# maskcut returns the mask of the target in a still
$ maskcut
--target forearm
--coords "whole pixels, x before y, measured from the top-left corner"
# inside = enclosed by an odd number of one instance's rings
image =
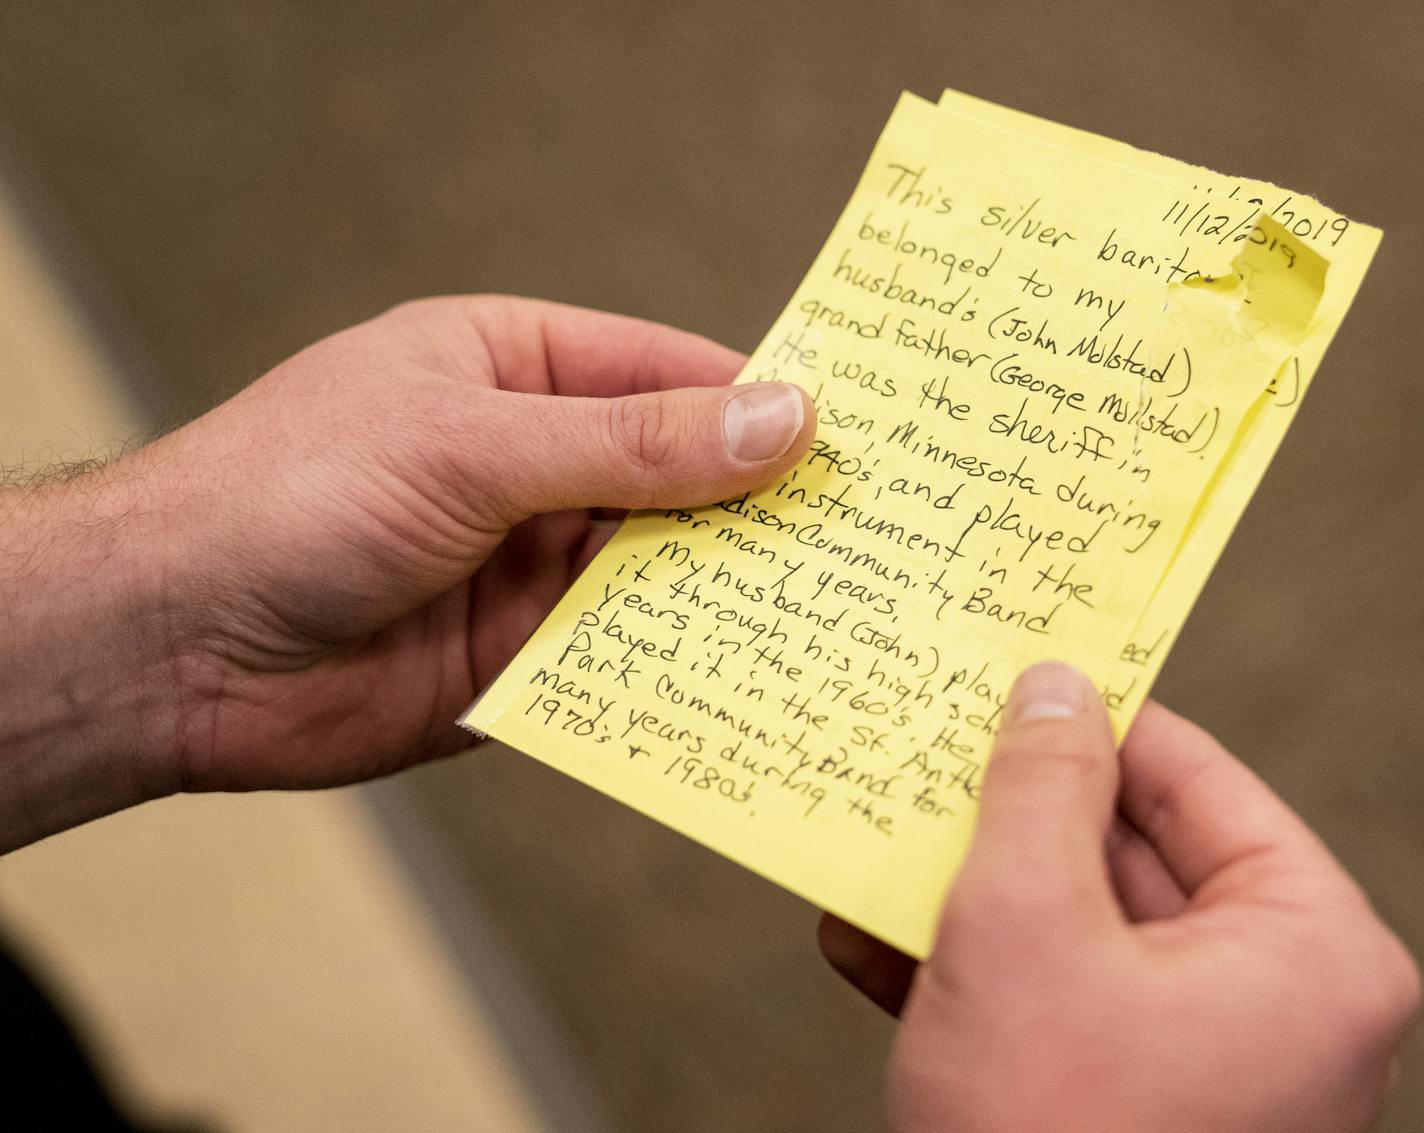
[[[76,481],[0,491],[0,853],[174,789],[165,779],[165,753],[173,747],[174,689],[166,656],[157,516],[143,510],[130,466],[89,473]]]

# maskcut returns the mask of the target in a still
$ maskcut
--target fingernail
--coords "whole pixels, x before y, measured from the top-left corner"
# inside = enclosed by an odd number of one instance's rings
[[[802,395],[796,387],[783,383],[756,383],[736,392],[725,403],[723,415],[724,444],[730,455],[743,462],[758,462],[772,459],[785,453],[801,430],[804,420]]]
[[[1010,726],[1041,720],[1071,718],[1083,712],[1095,690],[1084,674],[1070,665],[1056,661],[1046,661],[1031,666],[1022,673],[1011,689],[1005,712],[1005,723]]]

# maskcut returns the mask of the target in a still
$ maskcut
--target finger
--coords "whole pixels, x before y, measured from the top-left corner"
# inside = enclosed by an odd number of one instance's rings
[[[1115,745],[1106,713],[1094,687],[1082,673],[1062,663],[1046,662],[1025,670],[1013,687],[986,771],[975,838],[949,902],[970,921],[981,915],[1012,932],[1014,916],[1022,918],[1018,927],[1037,936],[1055,919],[1085,915],[1121,922],[1106,866],[1105,842],[1113,814],[1118,777]]]
[[[548,302],[501,296],[448,296],[407,303],[384,316],[406,325],[423,362],[445,372],[486,374],[492,368],[498,387],[510,391],[580,397],[621,396],[689,386],[722,386],[730,383],[745,363],[745,356],[698,335],[639,319]]]
[[[514,525],[470,582],[469,634],[471,670],[479,689],[495,678],[538,628],[570,585],[570,555],[586,534],[586,512],[574,510],[541,516],[539,521]]]
[[[898,1017],[905,1001],[918,964],[914,959],[871,935],[827,912],[818,924],[818,941],[824,956],[836,971],[874,1003],[890,1014]]]
[[[1173,918],[1186,908],[1187,899],[1176,879],[1167,868],[1153,846],[1119,814],[1114,819],[1107,838],[1107,858],[1113,889],[1128,919],[1134,923]]]
[[[1341,872],[1330,853],[1297,816],[1263,782],[1202,729],[1150,700],[1142,709],[1122,748],[1123,785],[1122,809],[1131,822],[1154,847],[1189,898],[1210,881],[1229,875],[1243,881],[1304,869]]]
[[[459,455],[474,488],[507,524],[544,512],[599,506],[635,508],[695,506],[733,497],[760,486],[791,466],[805,451],[815,427],[813,407],[803,391],[785,383],[756,383],[729,388],[689,388],[611,399],[550,397],[482,391],[469,405],[468,431],[480,441]]]

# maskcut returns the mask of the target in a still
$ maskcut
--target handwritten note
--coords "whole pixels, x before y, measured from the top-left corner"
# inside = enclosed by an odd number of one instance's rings
[[[1119,734],[1130,724],[1358,288],[1381,234],[1298,194],[1205,170],[948,91],[938,105],[902,95],[844,212],[803,282],[738,379],[795,381],[815,397],[820,427],[808,457],[765,490],[696,510],[634,515],[463,721],[655,817],[916,956],[927,952],[938,907],[970,840],[985,762],[1014,676],[1032,661],[1068,658],[1096,679]]]

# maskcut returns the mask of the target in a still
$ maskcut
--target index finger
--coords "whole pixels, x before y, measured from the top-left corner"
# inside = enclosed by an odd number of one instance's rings
[[[691,386],[728,385],[746,362],[744,356],[707,338],[650,321],[546,301],[503,296],[450,296],[417,301],[396,310],[429,322],[418,341],[439,368],[493,375],[499,388],[509,391],[579,397],[614,397]]]
[[[1321,869],[1343,876],[1343,869],[1305,823],[1258,777],[1202,729],[1153,701],[1146,702],[1121,748],[1122,782],[1121,809],[1154,847],[1189,897],[1196,897],[1211,881],[1220,886],[1307,871],[1317,875]]]

